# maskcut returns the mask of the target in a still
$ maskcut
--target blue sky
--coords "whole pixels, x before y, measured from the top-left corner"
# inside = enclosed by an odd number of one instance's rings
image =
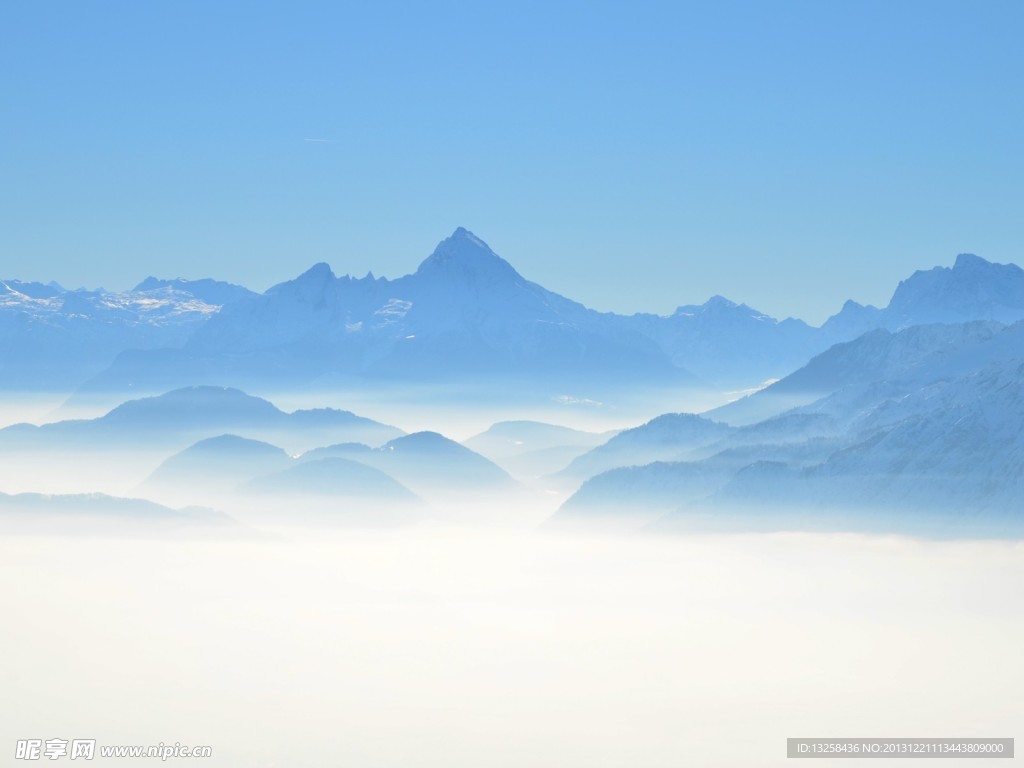
[[[227,278],[261,289],[325,260],[339,273],[407,274],[458,224],[473,230],[530,279],[601,310],[665,312],[719,293],[776,315],[821,321],[847,298],[885,304],[899,278],[971,251],[994,261],[1024,261],[1024,45],[1024,5],[1014,2],[423,3],[8,2],[0,13],[0,276],[122,288],[148,275]]]

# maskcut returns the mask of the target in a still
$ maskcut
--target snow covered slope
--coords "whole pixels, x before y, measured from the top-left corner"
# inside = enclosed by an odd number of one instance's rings
[[[5,360],[0,375],[0,389],[33,391],[66,390],[104,369],[123,350],[181,346],[190,334],[225,304],[255,294],[241,287],[210,280],[190,281],[165,281],[149,278],[133,290],[125,292],[67,290],[56,284],[25,283],[14,280],[0,280],[0,356]]]
[[[992,323],[915,327],[896,333],[872,333],[828,353],[805,369],[807,378],[828,383],[836,392],[773,419],[734,429],[705,451],[706,457],[616,468],[590,478],[564,506],[558,517],[575,520],[606,516],[608,509],[640,512],[641,520],[674,507],[678,521],[695,515],[747,515],[748,523],[759,518],[768,526],[832,526],[910,531],[973,530],[989,535],[1024,528],[1024,328],[1024,321],[1005,328]],[[806,515],[795,522],[792,513]]]

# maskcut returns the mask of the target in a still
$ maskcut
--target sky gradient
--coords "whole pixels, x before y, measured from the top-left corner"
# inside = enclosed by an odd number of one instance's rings
[[[847,298],[884,305],[899,279],[969,251],[993,261],[1024,263],[1024,45],[1024,4],[1010,2],[585,3],[144,3],[84,2],[5,2],[0,13],[0,276],[125,289],[148,275],[225,278],[261,290],[325,260],[339,273],[408,274],[457,225],[473,230],[528,278],[600,310],[668,312],[718,293],[778,316],[794,315],[818,324]]]

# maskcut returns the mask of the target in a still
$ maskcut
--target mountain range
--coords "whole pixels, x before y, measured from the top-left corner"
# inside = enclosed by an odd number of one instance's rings
[[[159,280],[150,276],[130,291],[68,290],[54,282],[46,284],[0,279],[0,350],[4,363],[0,378],[0,389],[35,392],[70,390],[105,369],[119,352],[126,350],[176,347],[184,344],[193,332],[226,304],[258,295],[240,286],[209,280]]]
[[[157,392],[200,383],[250,388],[329,387],[342,384],[478,381],[484,389],[497,381],[550,390],[572,385],[585,392],[598,386],[739,387],[785,376],[828,348],[871,331],[897,331],[917,324],[981,320],[1006,324],[1024,318],[1024,271],[1014,265],[995,264],[963,253],[952,266],[917,272],[899,284],[886,308],[848,303],[818,329],[794,318],[780,320],[718,296],[699,306],[682,306],[668,316],[641,314],[629,316],[598,312],[528,281],[471,232],[459,227],[412,274],[396,279],[336,276],[327,264],[317,264],[301,275],[259,294],[226,282],[146,279],[129,292],[69,291],[57,285],[0,280],[0,350],[8,362],[0,376],[0,388],[70,388],[84,384],[87,391]]]
[[[1020,530],[1024,479],[1024,321],[1006,326],[993,320],[905,327],[902,331],[875,331],[833,347],[775,385],[746,398],[779,404],[771,389],[806,394],[812,401],[751,424],[731,425],[713,419],[717,414],[664,416],[622,434],[573,462],[593,473],[555,516],[562,521],[633,517],[632,524],[646,524],[659,517],[664,525],[744,519],[744,525],[806,528],[836,526],[906,531],[943,530],[1001,535]],[[628,439],[629,451],[615,451],[615,444]]]

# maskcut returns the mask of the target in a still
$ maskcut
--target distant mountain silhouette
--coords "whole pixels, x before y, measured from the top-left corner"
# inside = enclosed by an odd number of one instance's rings
[[[382,383],[470,384],[494,397],[502,386],[506,397],[537,392],[547,395],[644,387],[667,389],[683,386],[748,387],[787,375],[833,345],[875,330],[897,331],[914,325],[982,320],[1006,323],[1024,318],[1024,270],[962,253],[953,266],[916,272],[898,285],[888,306],[880,309],[848,302],[819,329],[792,318],[780,320],[717,295],[702,305],[681,306],[671,315],[600,313],[527,280],[477,236],[460,226],[411,274],[396,279],[338,276],[324,263],[259,295],[235,285],[211,280],[147,279],[127,293],[66,291],[59,286],[0,280],[0,349],[10,362],[0,376],[0,387],[33,389],[41,380],[58,389],[88,379],[84,392],[157,392],[193,384],[220,384],[259,389],[375,387]]]
[[[61,421],[39,426],[20,424],[0,429],[0,450],[45,447],[57,451],[87,446],[92,450],[119,450],[134,446],[182,448],[200,439],[228,433],[302,448],[340,439],[379,444],[402,434],[400,430],[345,411],[330,409],[301,410],[286,414],[267,401],[228,387],[196,386],[179,389],[157,396],[128,401],[96,419]]]
[[[348,459],[337,457],[329,457],[297,463],[286,469],[251,480],[243,486],[244,490],[262,493],[282,494],[292,498],[312,495],[407,503],[418,502],[416,496],[403,485],[379,469]]]
[[[141,293],[162,292],[166,295],[190,295],[208,305],[220,307],[240,300],[257,296],[258,294],[242,286],[207,278],[195,280],[189,280],[181,278],[171,279],[161,279],[149,276],[132,289],[131,293]]]
[[[517,477],[534,479],[551,474],[563,468],[580,455],[609,439],[614,432],[599,433],[583,431],[536,421],[519,420],[498,422],[483,432],[463,442],[465,446],[487,457]]]
[[[367,455],[358,457],[359,461],[380,468],[415,491],[446,491],[515,490],[520,487],[503,469],[481,455],[438,433],[426,431],[411,434],[394,439]]]
[[[202,440],[165,460],[143,484],[142,489],[185,496],[213,489],[231,491],[239,484],[260,475],[282,470],[292,465],[292,460],[285,451],[268,443],[227,434]]]
[[[0,531],[6,533],[78,536],[123,536],[165,538],[169,537],[247,537],[251,534],[229,517],[213,510],[196,507],[174,509],[142,499],[122,498],[101,494],[54,495],[31,493],[11,495],[0,493]]]
[[[599,314],[528,281],[475,236],[460,227],[413,274],[397,279],[336,277],[326,264],[318,264],[292,281],[275,286],[259,297],[228,306],[203,326],[181,350],[123,354],[112,369],[95,382],[95,387],[151,387],[158,381],[263,380],[291,384],[341,376],[410,382],[445,381],[465,376],[512,377],[552,382],[575,381],[587,377],[620,381],[644,379],[661,383],[693,381],[693,377],[648,337],[617,316]]]
[[[899,330],[914,325],[938,323],[961,323],[977,320],[991,320],[1010,325],[1024,318],[1024,270],[1014,264],[995,264],[973,254],[959,254],[952,268],[940,267],[916,272],[898,285],[887,307],[880,310],[848,302],[841,312],[829,319],[823,328],[826,332],[849,326],[856,332],[877,328]]]
[[[661,415],[640,426],[622,431],[603,444],[578,457],[559,474],[563,477],[582,480],[609,469],[625,466],[646,464],[657,461],[672,461],[689,457],[696,451],[716,443],[725,437],[732,430],[728,426],[694,414],[677,413]]]

